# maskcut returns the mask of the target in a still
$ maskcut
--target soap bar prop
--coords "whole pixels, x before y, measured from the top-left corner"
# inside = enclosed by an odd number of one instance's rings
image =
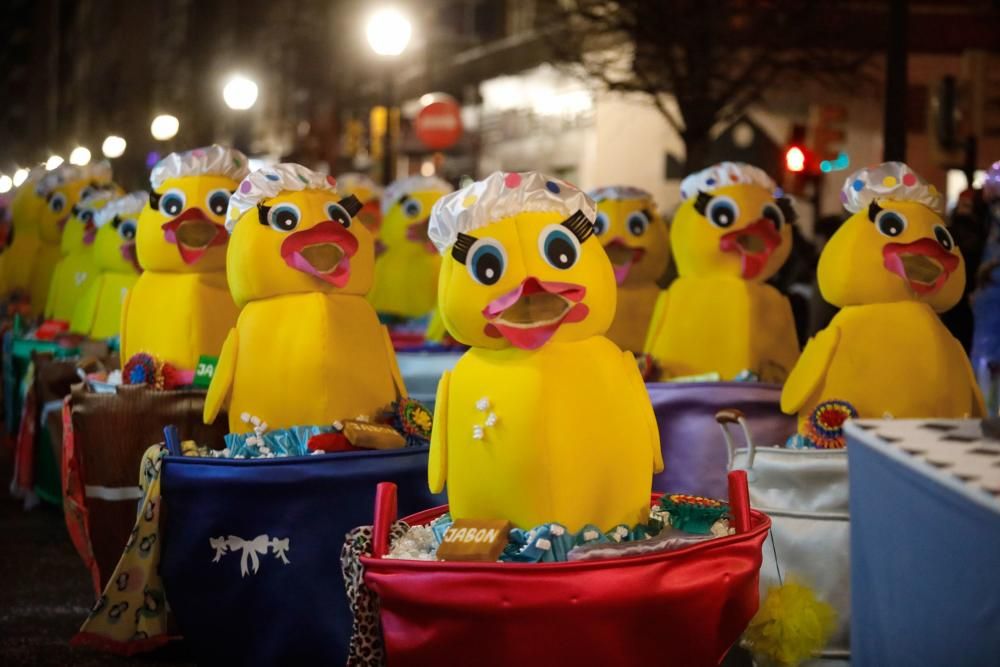
[[[383,450],[403,448],[406,444],[406,440],[396,429],[389,425],[353,420],[347,420],[336,423],[334,427],[339,427],[343,434],[351,445],[358,448]]]
[[[496,562],[507,543],[507,537],[512,527],[511,522],[504,520],[476,519],[456,519],[445,534],[437,552],[438,559],[448,561]]]

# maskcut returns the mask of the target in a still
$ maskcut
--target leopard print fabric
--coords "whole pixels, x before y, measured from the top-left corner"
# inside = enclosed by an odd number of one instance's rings
[[[347,667],[382,667],[385,663],[384,649],[379,618],[379,605],[377,595],[365,586],[363,577],[364,573],[360,557],[371,554],[372,526],[363,526],[354,529],[347,534],[341,554],[341,565],[349,605],[353,615],[352,635],[348,652]],[[409,527],[406,523],[397,521],[392,527],[390,533],[390,545],[405,534]]]

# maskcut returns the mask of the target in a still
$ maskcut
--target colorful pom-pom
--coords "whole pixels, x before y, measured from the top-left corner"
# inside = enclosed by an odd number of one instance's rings
[[[858,412],[850,403],[840,400],[830,400],[819,404],[805,422],[802,435],[812,447],[822,449],[837,449],[845,447],[846,443],[842,425],[849,419],[858,417]]]
[[[143,353],[138,353],[130,358],[123,368],[122,375],[124,384],[145,384],[154,385],[156,381],[157,369],[157,364],[155,359],[150,355]]]
[[[782,585],[770,588],[743,636],[743,644],[756,656],[765,658],[768,663],[788,667],[798,665],[820,651],[827,643],[836,625],[837,612],[827,603],[817,598],[814,590],[791,578]]]

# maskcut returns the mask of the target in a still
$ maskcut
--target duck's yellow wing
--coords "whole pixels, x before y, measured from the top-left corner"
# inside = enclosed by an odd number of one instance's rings
[[[203,412],[203,423],[212,424],[215,420],[223,404],[229,395],[235,373],[238,345],[238,330],[232,327],[222,347],[220,354],[205,400]]]
[[[815,391],[826,374],[835,353],[840,337],[839,329],[832,325],[818,333],[809,341],[785,383],[781,395],[781,410],[788,414],[797,413]]]
[[[648,406],[645,417],[647,431],[652,453],[654,473],[660,473],[664,468],[664,464],[657,421],[649,399],[649,395],[633,354],[629,351],[624,351],[623,359],[626,375],[630,380],[632,388],[636,395],[635,400]]]
[[[447,440],[448,428],[447,421],[450,380],[450,371],[445,371],[440,379],[437,390],[428,464],[428,480],[431,493],[439,493],[443,491],[447,475]]]
[[[986,414],[985,401],[971,365],[968,361],[968,357],[965,350],[959,341],[953,337],[949,336],[954,351],[958,358],[964,362],[965,372],[971,391],[971,396],[972,410],[969,416],[972,418],[984,418]]]
[[[397,398],[408,398],[408,393],[405,384],[398,366],[398,362],[387,326],[382,325],[381,328],[389,367],[397,393]]]

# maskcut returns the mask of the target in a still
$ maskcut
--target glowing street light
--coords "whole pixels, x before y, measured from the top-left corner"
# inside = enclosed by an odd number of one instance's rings
[[[249,110],[255,103],[258,96],[258,86],[254,81],[241,75],[235,75],[228,80],[223,89],[223,98],[226,104],[230,109],[237,110]]]
[[[69,159],[70,164],[81,166],[87,165],[91,159],[91,154],[90,150],[82,146],[76,146],[70,154]]]
[[[168,114],[162,114],[155,117],[152,122],[150,128],[151,133],[154,139],[161,141],[165,141],[171,139],[178,133],[179,127],[179,121],[175,116]]]
[[[57,155],[51,155],[45,163],[46,170],[51,171],[63,164],[64,160],[61,156]]]
[[[13,181],[10,176],[5,174],[0,176],[0,194],[6,193],[10,191],[13,187]]]
[[[383,8],[374,12],[370,17],[367,23],[366,30],[367,39],[372,49],[376,54],[384,56],[397,56],[405,50],[410,40],[412,32],[412,25],[408,18],[398,10],[393,8]]]
[[[104,139],[102,146],[102,152],[105,157],[110,158],[115,158],[119,157],[124,153],[127,143],[125,139],[116,135],[110,135]]]
[[[29,170],[25,168],[20,168],[15,171],[12,181],[15,187],[20,187],[27,179],[29,175]]]

